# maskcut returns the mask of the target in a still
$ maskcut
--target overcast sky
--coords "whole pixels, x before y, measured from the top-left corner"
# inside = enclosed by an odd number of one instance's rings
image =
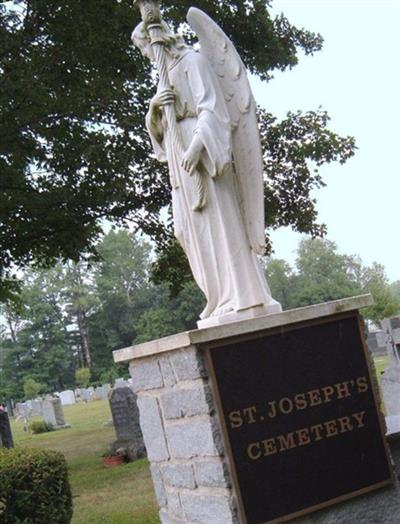
[[[400,279],[400,49],[400,0],[274,0],[272,12],[276,14],[283,12],[293,24],[322,34],[325,40],[323,50],[312,57],[301,56],[298,65],[290,71],[275,74],[275,79],[267,84],[252,79],[255,97],[259,103],[276,115],[283,117],[288,110],[312,110],[322,106],[331,116],[330,128],[341,134],[355,136],[358,148],[356,155],[343,166],[335,163],[322,168],[322,175],[328,186],[316,193],[320,218],[328,227],[328,238],[336,242],[341,253],[360,255],[365,265],[376,261],[383,264],[391,281]],[[300,235],[283,229],[273,234],[275,256],[294,263],[296,249]]]

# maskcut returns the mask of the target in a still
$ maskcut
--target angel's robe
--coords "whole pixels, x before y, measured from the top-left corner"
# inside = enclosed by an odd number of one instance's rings
[[[268,286],[256,254],[252,250],[245,231],[244,222],[239,202],[238,189],[233,175],[232,150],[232,125],[222,90],[211,66],[201,54],[193,50],[185,50],[169,69],[169,79],[177,97],[175,105],[177,119],[185,150],[189,147],[194,135],[198,136],[204,146],[200,161],[206,173],[203,177],[206,188],[206,205],[202,211],[193,211],[198,199],[195,177],[188,174],[181,165],[182,161],[166,128],[165,118],[160,121],[163,129],[162,137],[153,134],[148,115],[146,121],[155,153],[159,161],[168,163],[171,179],[174,232],[188,258],[196,282],[207,298],[207,305],[201,315],[202,319],[263,305],[279,309],[279,304],[271,298]]]

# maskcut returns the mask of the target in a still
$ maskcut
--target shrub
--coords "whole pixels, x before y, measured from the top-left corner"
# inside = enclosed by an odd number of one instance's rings
[[[45,421],[33,421],[29,426],[30,429],[33,434],[38,434],[47,432],[51,431],[51,428],[47,425]]]
[[[5,524],[70,524],[72,516],[72,497],[68,477],[67,465],[64,456],[58,452],[27,448],[17,448],[13,449],[0,449],[0,523]]]

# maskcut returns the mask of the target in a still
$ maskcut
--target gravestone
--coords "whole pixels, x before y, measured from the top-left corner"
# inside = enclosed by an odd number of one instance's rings
[[[74,405],[76,402],[76,400],[74,392],[71,390],[67,390],[60,393],[59,396],[61,400],[61,402],[63,406],[68,405]]]
[[[95,392],[95,398],[98,400],[104,400],[108,398],[109,390],[110,392],[110,387],[107,387],[107,385],[102,385],[104,386],[100,386],[96,387]]]
[[[43,414],[42,400],[40,399],[35,399],[31,401],[31,412],[32,416],[42,416]]]
[[[122,448],[131,462],[147,455],[144,444],[142,432],[139,423],[139,413],[137,405],[137,396],[129,387],[119,387],[112,390],[109,397],[110,406],[113,422],[118,440],[112,446],[112,452]]]
[[[386,351],[389,358],[389,363],[388,367],[381,376],[381,388],[387,417],[398,417],[400,414],[400,359],[396,344],[395,337],[392,327],[392,323],[390,319],[386,319],[381,322],[382,330],[384,334],[384,342],[386,347]],[[392,419],[389,424],[392,430],[396,419]],[[400,432],[400,425],[398,427],[396,432]]]
[[[10,423],[8,413],[4,411],[0,411],[0,447],[8,448],[12,448],[14,446]]]
[[[124,388],[129,386],[128,382],[125,379],[121,378],[117,378],[115,381],[114,385],[114,389],[117,388]]]
[[[24,418],[24,419],[29,418],[29,409],[27,404],[25,403],[17,403],[16,406],[16,412],[19,417]]]
[[[69,428],[71,425],[66,424],[62,405],[60,398],[50,398],[52,399],[47,399],[42,403],[43,409],[43,417],[47,425],[54,429],[62,429]]]
[[[80,392],[80,397],[82,401],[82,402],[87,403],[91,401],[92,400],[92,396],[91,392],[87,389],[81,389]]]

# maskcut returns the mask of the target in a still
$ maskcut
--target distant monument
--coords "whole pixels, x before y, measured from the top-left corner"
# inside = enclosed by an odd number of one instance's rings
[[[117,437],[117,441],[113,443],[112,448],[113,453],[121,448],[130,461],[133,461],[146,456],[146,452],[143,440],[143,436],[139,423],[139,413],[137,405],[137,397],[129,387],[119,387],[112,390],[109,398],[111,413]]]

